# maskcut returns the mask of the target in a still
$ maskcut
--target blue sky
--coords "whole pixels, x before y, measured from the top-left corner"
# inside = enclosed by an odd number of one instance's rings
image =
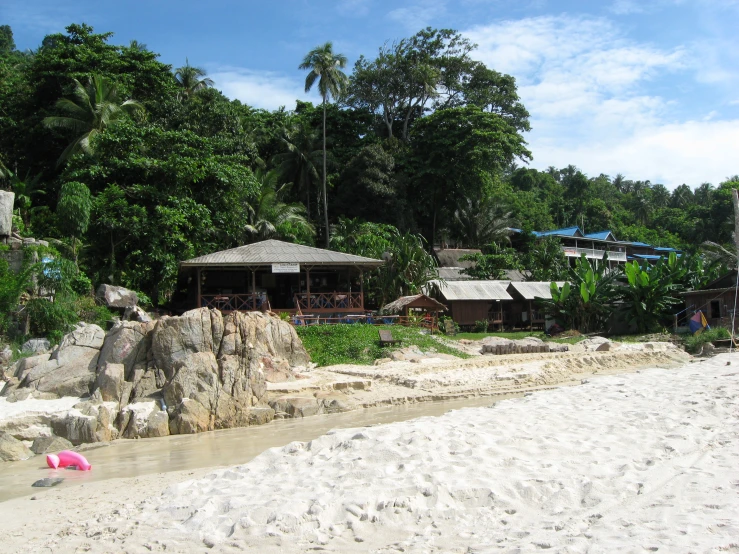
[[[11,24],[19,48],[36,48],[47,33],[60,32],[71,22],[86,22],[101,31],[114,31],[113,43],[142,42],[176,68],[188,58],[192,64],[204,67],[224,94],[261,108],[293,107],[295,98],[313,99],[303,92],[304,74],[296,69],[303,55],[316,45],[332,39],[336,50],[348,56],[351,66],[360,54],[372,57],[384,42],[408,36],[425,26],[456,28],[479,46],[473,56],[493,68],[516,77],[523,102],[530,111],[533,130],[526,137],[534,156],[532,168],[575,164],[589,175],[622,173],[629,178],[660,182],[672,188],[684,182],[693,187],[706,181],[716,184],[739,170],[739,0],[613,0],[593,1],[517,0],[287,0],[270,2],[242,0],[178,1],[0,0],[0,24]]]

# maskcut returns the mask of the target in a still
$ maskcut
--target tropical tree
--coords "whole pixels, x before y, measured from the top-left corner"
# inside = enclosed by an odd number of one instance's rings
[[[347,58],[342,54],[334,54],[331,41],[315,48],[309,52],[299,66],[300,70],[309,70],[305,83],[305,92],[309,92],[317,81],[318,89],[322,97],[323,115],[323,164],[322,185],[325,231],[325,244],[327,249],[330,241],[329,231],[327,194],[326,189],[326,105],[329,98],[337,99],[342,95],[348,79],[341,69],[346,68]]]
[[[73,259],[76,265],[78,251],[77,247],[78,239],[86,232],[89,225],[92,206],[92,200],[89,188],[85,184],[78,182],[67,182],[62,185],[56,212],[62,232],[64,232],[70,236],[72,240],[72,249]]]
[[[15,173],[8,171],[7,174],[9,178],[11,190],[15,193],[15,203],[19,210],[21,218],[25,227],[29,226],[33,201],[33,197],[39,195],[44,195],[46,190],[41,186],[43,174],[39,173],[32,177],[28,171],[23,179]]]
[[[255,201],[246,206],[246,216],[247,222],[244,227],[247,240],[265,240],[271,238],[279,238],[297,241],[312,237],[315,233],[314,226],[305,218],[305,207],[301,204],[287,204],[282,202],[282,198],[289,188],[289,184],[277,185],[277,171],[267,172],[260,170],[254,175],[259,186],[258,195]]]
[[[204,69],[190,65],[186,57],[186,64],[175,71],[175,79],[181,89],[179,95],[181,99],[187,100],[199,92],[214,85],[214,81],[208,78]]]
[[[310,195],[311,183],[317,182],[319,178],[318,171],[316,167],[320,162],[322,151],[316,147],[319,139],[318,131],[311,128],[307,121],[299,121],[287,126],[283,129],[279,140],[285,150],[275,155],[272,160],[276,166],[280,179],[291,183],[297,190],[298,195],[304,195],[308,221],[311,219],[311,208]]]
[[[506,278],[506,270],[515,269],[520,270],[524,269],[519,254],[515,249],[508,247],[504,247],[496,243],[492,243],[483,249],[482,253],[474,253],[461,256],[459,260],[463,262],[474,262],[471,267],[463,269],[462,273],[469,275],[472,279],[479,280],[498,280]]]
[[[58,165],[80,151],[89,155],[93,153],[92,139],[111,125],[126,117],[143,113],[144,109],[142,105],[136,101],[130,99],[121,103],[116,85],[108,79],[94,73],[88,80],[84,86],[77,80],[73,78],[74,88],[70,98],[60,98],[54,107],[65,115],[46,117],[43,121],[47,127],[71,131],[78,135],[62,153],[57,163]]]
[[[481,197],[463,197],[459,202],[454,214],[452,229],[452,235],[465,247],[478,248],[491,243],[510,243],[511,228],[516,226],[510,212],[500,203],[499,199],[490,196]]]
[[[569,268],[567,259],[562,248],[562,242],[556,237],[550,236],[546,236],[535,242],[531,249],[524,257],[523,265],[530,271],[530,281],[559,281],[567,278]]]

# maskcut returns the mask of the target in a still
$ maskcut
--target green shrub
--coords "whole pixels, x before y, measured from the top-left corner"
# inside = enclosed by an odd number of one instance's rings
[[[45,336],[53,343],[58,344],[64,335],[72,330],[78,319],[73,303],[59,300],[52,302],[50,299],[41,297],[29,300],[26,305],[30,320],[30,330],[32,335],[37,337],[41,336]]]
[[[684,343],[685,349],[690,353],[695,353],[699,352],[704,344],[715,340],[726,339],[730,339],[730,333],[727,329],[720,327],[706,330],[697,335],[691,335],[684,337]]]
[[[74,309],[77,316],[77,321],[82,321],[86,323],[96,324],[105,329],[107,322],[113,318],[114,314],[105,306],[97,304],[94,298],[88,295],[77,298],[74,302]]]
[[[475,321],[474,330],[474,332],[481,333],[486,333],[488,329],[488,321],[486,320],[477,320],[479,321]]]
[[[92,283],[90,279],[84,273],[80,271],[76,275],[72,276],[70,280],[70,284],[71,288],[76,294],[85,296],[91,294],[92,290]]]

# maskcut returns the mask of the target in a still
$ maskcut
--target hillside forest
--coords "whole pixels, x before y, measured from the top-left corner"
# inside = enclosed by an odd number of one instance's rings
[[[733,228],[731,190],[739,187],[739,175],[718,183],[686,183],[671,191],[663,185],[624,175],[586,175],[572,165],[540,171],[527,166],[536,155],[527,148],[530,115],[518,96],[515,78],[475,60],[475,45],[453,30],[425,28],[412,36],[386,43],[348,67],[346,58],[327,42],[295,61],[295,74],[306,77],[306,90],[318,91],[320,103],[301,102],[269,112],[225,97],[202,69],[189,64],[186,51],[178,68],[165,64],[144,43],[116,44],[113,32],[98,32],[86,24],[73,24],[60,33],[47,35],[35,51],[17,51],[10,26],[0,26],[0,188],[16,192],[14,222],[21,235],[49,239],[62,272],[70,272],[78,294],[101,283],[117,284],[142,292],[154,306],[165,306],[175,292],[178,261],[268,238],[272,238],[375,256],[394,248],[398,265],[377,297],[415,290],[434,270],[426,254],[434,244],[481,248],[515,266],[533,262],[506,248],[510,226],[530,231],[577,225],[589,232],[610,229],[621,240],[639,241],[695,252],[707,241],[721,245],[731,244]]]

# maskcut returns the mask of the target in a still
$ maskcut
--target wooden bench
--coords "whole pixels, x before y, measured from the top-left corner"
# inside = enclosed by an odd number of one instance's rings
[[[394,339],[390,330],[378,330],[380,346],[393,345],[402,343],[402,339]]]

